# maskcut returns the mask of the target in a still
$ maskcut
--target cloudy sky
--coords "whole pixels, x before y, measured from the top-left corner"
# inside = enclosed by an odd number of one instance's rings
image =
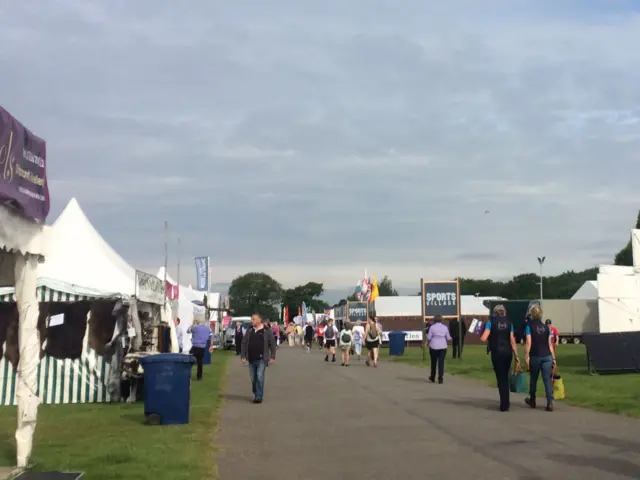
[[[134,266],[152,270],[163,263],[163,221],[170,221],[172,265],[176,263],[176,238],[181,236],[184,275],[193,276],[191,256],[210,255],[214,282],[226,282],[247,270],[265,270],[287,285],[317,279],[331,288],[351,287],[363,272],[391,275],[397,286],[417,286],[420,277],[443,280],[457,276],[500,277],[537,269],[536,256],[546,255],[549,273],[606,263],[627,239],[640,202],[640,81],[640,10],[631,2],[606,0],[376,0],[270,1],[42,0],[0,3],[0,103],[47,142],[53,221],[71,197],[76,197],[102,236]]]

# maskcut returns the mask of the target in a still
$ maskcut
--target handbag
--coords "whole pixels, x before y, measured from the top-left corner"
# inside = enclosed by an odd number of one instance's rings
[[[528,390],[527,379],[520,366],[517,362],[510,377],[510,391],[513,393],[526,393]]]
[[[554,400],[564,400],[566,397],[566,392],[563,380],[556,367],[553,371],[552,374],[553,396]]]

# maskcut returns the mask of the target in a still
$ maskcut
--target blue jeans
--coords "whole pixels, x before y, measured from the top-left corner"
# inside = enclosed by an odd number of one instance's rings
[[[553,392],[551,375],[553,370],[553,357],[551,355],[542,357],[530,356],[530,398],[535,401],[536,395],[538,379],[541,373],[546,396],[547,404],[551,404],[553,401]]]
[[[249,362],[249,367],[250,375],[252,386],[252,391],[255,399],[259,400],[263,400],[265,381],[265,375],[266,365],[264,360],[256,360],[258,361]]]

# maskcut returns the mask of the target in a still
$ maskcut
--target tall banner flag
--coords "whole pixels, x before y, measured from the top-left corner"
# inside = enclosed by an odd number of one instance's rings
[[[209,257],[203,256],[199,257],[195,257],[196,275],[196,291],[208,292],[209,288]]]

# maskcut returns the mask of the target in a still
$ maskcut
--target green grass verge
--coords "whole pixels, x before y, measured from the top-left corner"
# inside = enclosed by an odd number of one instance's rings
[[[640,374],[613,374],[592,376],[588,374],[585,347],[581,345],[559,345],[557,352],[558,366],[564,382],[567,395],[565,402],[570,404],[589,408],[600,411],[625,415],[640,419]],[[450,351],[445,366],[447,374],[463,376],[482,381],[493,386],[497,384],[485,346],[465,346],[462,360],[452,360]],[[408,348],[403,357],[389,357],[395,361],[426,368],[429,364],[428,353],[426,362],[422,362],[422,350],[418,348]],[[524,348],[519,346],[521,360],[524,366]],[[539,390],[543,387],[540,381]],[[382,355],[389,355],[387,351]]]
[[[82,471],[92,480],[146,479],[161,480],[215,478],[215,449],[214,440],[221,397],[229,355],[217,350],[212,357],[212,364],[205,367],[203,381],[192,381],[190,423],[182,426],[144,426],[143,403],[121,404],[43,405],[39,411],[32,461],[35,465],[34,471]],[[4,406],[0,411],[0,431],[5,438],[0,438],[0,465],[15,466],[15,442],[16,408]]]

